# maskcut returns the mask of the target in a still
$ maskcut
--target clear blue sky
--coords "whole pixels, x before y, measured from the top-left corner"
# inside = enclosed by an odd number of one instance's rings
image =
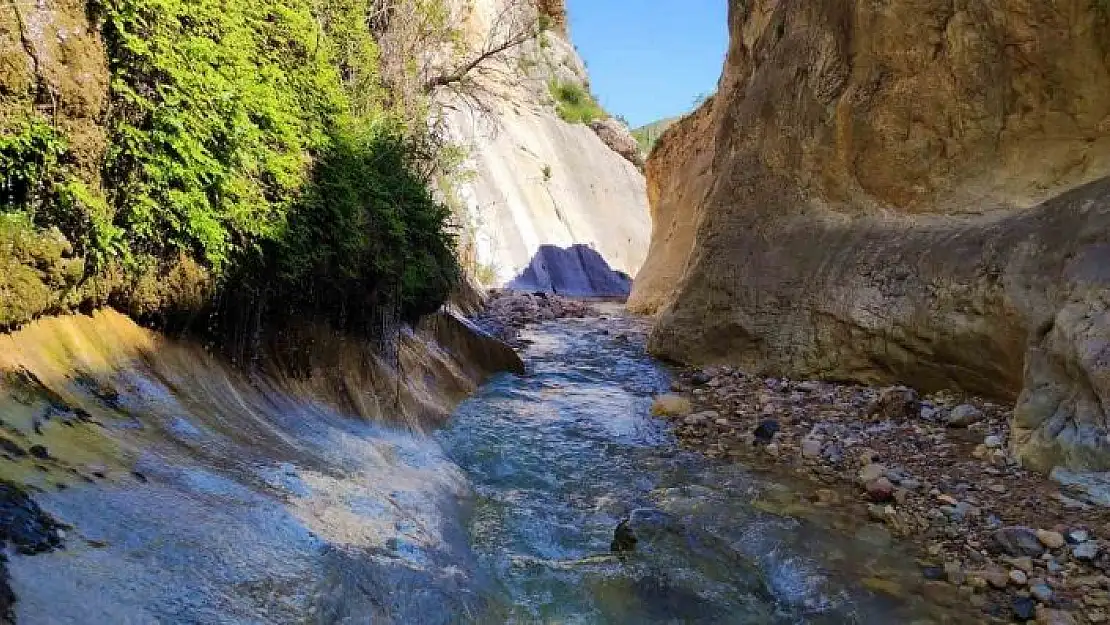
[[[727,0],[567,0],[572,38],[588,65],[593,90],[609,114],[624,116],[634,128],[664,118],[689,112],[698,96],[715,91],[728,43]]]

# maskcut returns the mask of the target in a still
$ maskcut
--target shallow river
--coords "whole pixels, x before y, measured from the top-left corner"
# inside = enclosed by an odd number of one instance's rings
[[[462,468],[472,485],[475,498],[466,523],[469,543],[482,572],[490,581],[489,621],[534,623],[909,623],[922,616],[919,607],[864,591],[857,582],[871,571],[913,575],[882,534],[865,527],[851,533],[834,532],[818,523],[765,512],[750,502],[771,499],[789,488],[753,475],[739,465],[714,462],[679,450],[665,425],[650,416],[651,396],[669,389],[669,373],[643,351],[642,336],[631,328],[633,321],[616,318],[607,320],[563,320],[526,332],[528,377],[504,376],[491,383],[459,409],[450,428],[438,435],[450,458]],[[627,518],[639,541],[631,554],[609,555],[615,527]]]
[[[131,372],[118,401],[132,417],[110,426],[122,436],[147,436],[136,468],[143,473],[38,497],[44,507],[74,527],[65,551],[11,560],[20,623],[767,623],[919,623],[941,621],[912,596],[871,591],[862,579],[874,577],[910,583],[921,575],[880,530],[861,523],[847,528],[811,515],[798,519],[766,503],[791,500],[791,486],[733,464],[713,461],[679,450],[665,423],[650,417],[651,396],[668,390],[669,372],[645,354],[638,322],[615,315],[605,319],[553,321],[525,332],[527,376],[498,375],[460,407],[447,428],[426,437],[353,421],[322,407],[272,395],[243,424],[174,395],[186,383]],[[632,553],[611,554],[614,531],[626,518],[638,541]]]

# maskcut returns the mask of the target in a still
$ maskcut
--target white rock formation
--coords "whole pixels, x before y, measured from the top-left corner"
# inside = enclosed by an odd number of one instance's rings
[[[623,295],[645,258],[651,232],[644,177],[639,169],[605,144],[587,125],[565,123],[556,112],[549,85],[554,81],[573,82],[588,87],[585,67],[571,44],[559,32],[547,32],[541,41],[526,44],[501,60],[499,67],[480,76],[482,90],[475,100],[445,93],[446,121],[454,139],[467,148],[469,177],[461,186],[459,197],[465,206],[464,240],[470,248],[472,269],[487,286],[512,286],[582,295]],[[472,0],[467,36],[486,38],[504,4],[504,0]]]

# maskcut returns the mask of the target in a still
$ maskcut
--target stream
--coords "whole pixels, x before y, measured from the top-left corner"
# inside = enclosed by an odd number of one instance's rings
[[[546,623],[910,623],[925,616],[925,607],[870,593],[858,584],[861,573],[871,570],[915,576],[884,535],[866,527],[847,533],[752,506],[790,489],[747,472],[743,466],[712,461],[680,450],[665,424],[649,415],[653,395],[669,390],[668,370],[645,354],[640,322],[618,316],[550,322],[525,332],[527,377],[501,376],[460,407],[450,427],[437,436],[450,458],[464,470],[475,494],[467,525],[469,545],[485,578],[489,580],[487,613],[475,620],[486,622]],[[615,527],[626,518],[638,541],[632,553],[610,554]]]
[[[748,469],[680,450],[666,423],[649,415],[653,396],[669,389],[671,372],[644,352],[644,321],[624,316],[616,306],[605,309],[607,317],[550,321],[523,331],[527,375],[499,374],[460,406],[446,428],[424,435],[352,419],[325,406],[273,391],[253,395],[203,367],[160,375],[139,366],[115,375],[117,421],[103,424],[125,447],[138,449],[135,463],[96,471],[105,479],[54,491],[44,487],[35,498],[44,509],[70,526],[64,551],[9,559],[19,624],[184,623],[190,624],[685,623],[934,623],[952,620],[901,588],[921,582],[921,571],[874,525],[792,512],[797,492],[788,483]],[[631,551],[611,552],[615,529],[624,521],[637,542]]]

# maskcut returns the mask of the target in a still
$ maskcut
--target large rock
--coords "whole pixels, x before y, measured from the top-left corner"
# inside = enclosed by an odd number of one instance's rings
[[[603,119],[596,120],[590,124],[590,127],[607,146],[641,170],[644,165],[644,159],[639,144],[627,126],[615,118],[608,117]]]
[[[1110,121],[1110,18],[1100,4],[1067,0],[976,0],[808,1],[731,1],[731,47],[717,97],[665,134],[647,166],[655,227],[650,257],[637,280],[630,303],[639,311],[661,311],[649,347],[660,356],[695,364],[727,362],[771,374],[908,384],[928,391],[950,387],[1017,402],[1013,447],[1029,467],[1110,468],[1107,410],[1110,405],[1110,180]]]
[[[485,286],[517,285],[522,288],[586,295],[628,295],[631,276],[635,276],[646,255],[651,230],[644,176],[635,163],[639,156],[638,146],[623,125],[613,119],[596,122],[594,128],[582,123],[568,123],[557,115],[551,84],[576,85],[589,91],[589,79],[584,65],[565,32],[565,8],[560,1],[518,2],[510,10],[524,13],[539,10],[555,18],[556,28],[542,35],[542,41],[530,42],[511,50],[473,78],[476,89],[462,97],[449,91],[442,95],[447,112],[445,123],[453,139],[468,150],[467,168],[472,174],[460,183],[463,258]],[[451,0],[452,4],[469,4],[462,32],[472,41],[483,43],[505,18],[506,0]],[[596,283],[601,291],[590,291]]]

